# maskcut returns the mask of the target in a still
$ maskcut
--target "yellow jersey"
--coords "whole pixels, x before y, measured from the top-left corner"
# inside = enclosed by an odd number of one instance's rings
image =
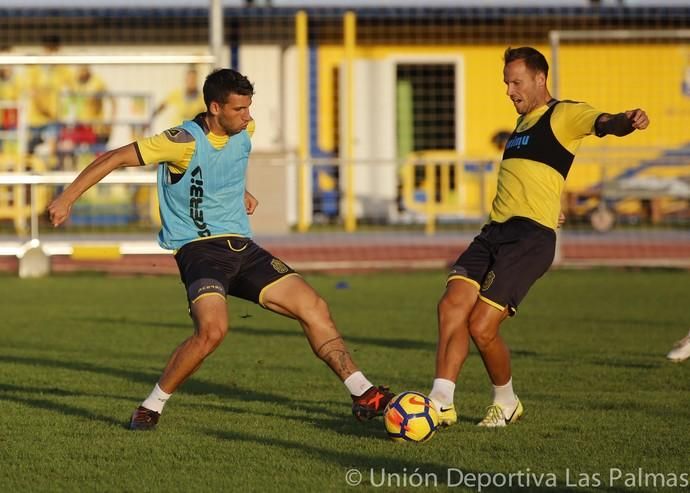
[[[183,174],[187,168],[194,154],[196,145],[194,139],[190,133],[179,127],[174,127],[154,136],[137,140],[136,144],[142,166],[151,163],[165,163],[173,174]],[[194,119],[204,131],[211,145],[216,149],[220,149],[225,146],[231,137],[226,135],[220,136],[209,131],[204,122],[203,112]],[[251,121],[246,129],[250,137],[254,134],[255,126],[254,121]]]
[[[516,127],[506,145],[498,174],[497,190],[490,214],[490,221],[504,222],[513,217],[525,217],[552,229],[556,229],[561,206],[560,199],[569,170],[575,155],[584,137],[593,133],[596,120],[602,113],[587,104],[569,101],[552,101],[550,105],[545,105],[519,117]]]

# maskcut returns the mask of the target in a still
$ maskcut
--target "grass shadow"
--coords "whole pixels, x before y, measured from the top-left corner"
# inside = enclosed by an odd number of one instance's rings
[[[56,402],[47,398],[39,397],[33,397],[14,395],[12,394],[36,394],[40,396],[49,395],[57,397],[93,397],[95,394],[68,391],[56,388],[21,387],[4,384],[0,384],[0,400],[13,402],[35,408],[59,413],[65,415],[88,419],[90,421],[99,421],[110,425],[123,426],[123,421],[107,415],[99,414],[77,406]],[[113,397],[105,395],[97,395],[97,397]]]
[[[343,334],[345,341],[349,344],[366,345],[391,349],[409,349],[435,351],[437,343],[403,338],[391,338],[369,337],[354,336]],[[263,337],[273,337],[277,336],[292,337],[304,337],[303,332],[298,330],[290,331],[277,329],[249,328],[240,326],[229,329],[232,332],[247,335]]]
[[[436,343],[432,342],[401,338],[362,337],[343,334],[346,342],[350,344],[367,345],[389,349],[409,349],[435,351]],[[137,326],[168,329],[187,329],[191,332],[193,326],[191,320],[187,323],[171,322],[164,322],[149,320],[135,320],[124,317],[103,317],[97,318],[89,317],[90,322],[101,324],[111,324],[129,326]],[[229,333],[233,333],[258,337],[305,337],[298,325],[293,322],[290,329],[281,329],[248,327],[243,325],[230,326]]]
[[[267,392],[261,392],[254,389],[249,389],[193,379],[185,383],[183,387],[178,390],[180,394],[203,395],[209,394],[222,396],[230,401],[253,402],[277,404],[292,409],[297,409],[307,412],[313,412],[314,408],[318,403],[296,400],[283,396]],[[160,375],[158,372],[154,373],[150,372],[145,373],[93,364],[85,362],[67,361],[44,358],[17,356],[0,355],[0,363],[4,362],[34,366],[65,369],[79,373],[88,372],[153,385]],[[20,388],[12,388],[12,390],[20,391]],[[332,416],[339,416],[333,412]]]
[[[375,456],[367,449],[360,453],[352,450],[338,450],[320,447],[307,443],[279,438],[268,438],[232,431],[206,430],[207,434],[217,439],[235,442],[246,442],[272,449],[267,457],[283,450],[285,454],[295,452],[302,456],[310,456],[315,460],[328,462],[336,466],[342,467],[342,490],[356,486],[362,487],[387,488],[400,491],[407,491],[410,486],[408,479],[412,478],[411,473],[417,473],[416,478],[422,481],[413,489],[422,488],[451,487],[473,487],[469,483],[462,484],[462,478],[477,478],[481,475],[486,475],[506,477],[510,473],[503,471],[478,471],[465,468],[457,464],[442,464],[389,457]],[[481,488],[481,491],[493,492],[504,491],[544,491],[544,487],[520,486],[515,484],[510,487],[503,485],[499,487],[490,485]],[[564,479],[560,478],[554,490],[566,493],[580,493],[588,489],[564,484]],[[619,493],[627,490],[623,488],[601,486],[595,490],[613,493]],[[346,478],[361,480],[355,485],[348,483]],[[324,485],[324,489],[334,489],[336,485]],[[387,483],[390,479],[394,484]]]

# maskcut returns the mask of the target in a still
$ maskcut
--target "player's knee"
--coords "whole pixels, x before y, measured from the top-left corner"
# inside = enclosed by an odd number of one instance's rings
[[[442,316],[447,315],[451,315],[455,318],[464,317],[468,316],[471,309],[474,304],[475,300],[455,295],[447,291],[442,297],[437,306],[438,313]]]
[[[439,314],[446,314],[452,312],[456,308],[457,304],[446,294],[439,301],[437,306],[437,310]]]
[[[203,322],[199,325],[197,337],[204,348],[209,353],[219,346],[227,334],[227,326],[216,321]]]
[[[318,296],[314,303],[314,311],[318,313],[322,316],[330,317],[329,307],[326,301],[322,297]]]
[[[497,331],[487,324],[475,321],[470,321],[469,328],[470,334],[476,346],[480,350],[489,346],[496,339]]]
[[[304,302],[300,308],[298,315],[300,319],[308,323],[314,323],[323,322],[330,319],[330,311],[327,303],[323,298],[316,294],[312,299]]]

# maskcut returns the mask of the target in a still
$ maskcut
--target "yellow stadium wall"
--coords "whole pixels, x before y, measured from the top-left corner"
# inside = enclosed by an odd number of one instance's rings
[[[505,47],[492,46],[432,47],[409,46],[359,47],[355,57],[369,59],[382,59],[392,56],[405,56],[426,54],[435,56],[444,55],[462,56],[465,64],[465,77],[466,97],[465,106],[466,152],[470,154],[484,154],[492,152],[491,137],[496,130],[504,128],[512,129],[515,122],[515,113],[505,97],[502,79],[502,55]],[[341,46],[324,46],[319,48],[318,59],[318,77],[319,99],[318,113],[319,145],[325,151],[335,150],[334,133],[335,98],[333,93],[335,69],[339,67],[343,59],[343,50]]]
[[[674,148],[690,142],[690,97],[683,95],[681,89],[684,75],[690,56],[690,51],[681,45],[641,43],[607,44],[602,43],[587,45],[562,45],[559,52],[559,98],[587,102],[603,111],[614,112],[640,107],[647,111],[652,122],[649,129],[621,139],[613,137],[602,139],[592,137],[584,140],[583,150],[606,150],[610,153],[604,165],[614,162],[608,176],[614,176],[623,168],[635,166],[641,160],[656,157],[660,148]],[[490,155],[495,152],[490,142],[491,136],[499,129],[512,130],[517,116],[506,95],[502,77],[502,57],[505,45],[464,45],[440,47],[397,45],[399,46],[361,47],[356,50],[356,58],[375,60],[395,56],[445,55],[462,56],[464,64],[465,121],[460,123],[464,131],[465,153],[469,155]],[[342,46],[319,46],[318,57],[318,76],[319,98],[318,113],[319,145],[323,151],[335,150],[335,117],[334,76],[343,59]],[[586,152],[577,160],[569,179],[569,186],[575,188],[585,187],[596,183],[601,177],[602,160],[592,160]],[[629,152],[625,159],[616,159],[616,148],[638,148],[632,163]],[[551,61],[551,51],[549,45],[534,45]]]
[[[636,108],[644,108],[650,116],[651,124],[647,131],[634,134],[624,139],[588,139],[586,145],[675,147],[690,142],[690,97],[682,95],[682,84],[690,52],[685,46],[668,44],[636,44],[608,45],[603,44],[594,46],[562,46],[560,52],[560,73],[561,99],[572,99],[585,101],[604,111],[613,112]]]

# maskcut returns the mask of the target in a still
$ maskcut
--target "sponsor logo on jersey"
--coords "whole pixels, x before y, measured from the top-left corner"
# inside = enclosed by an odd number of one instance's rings
[[[519,148],[523,146],[527,146],[529,142],[530,136],[528,135],[524,135],[522,136],[517,136],[510,139],[505,146],[505,151],[513,148]]]
[[[192,177],[190,185],[189,198],[190,210],[189,215],[197,229],[197,233],[199,237],[206,237],[212,235],[207,224],[204,220],[204,215],[202,207],[204,194],[202,171],[200,167],[198,166],[192,170],[191,175]]]

